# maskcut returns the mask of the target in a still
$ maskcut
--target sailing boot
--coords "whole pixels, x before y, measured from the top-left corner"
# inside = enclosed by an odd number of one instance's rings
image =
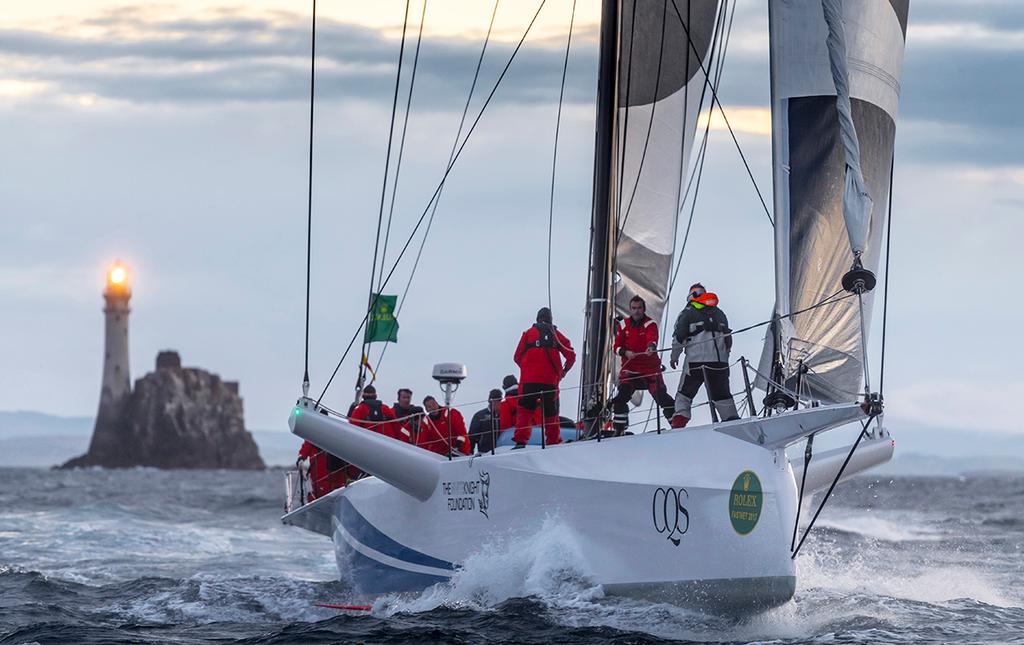
[[[686,396],[680,392],[676,392],[674,414],[670,422],[672,428],[682,428],[686,426],[691,417],[692,398]]]
[[[617,436],[621,436],[628,428],[628,412],[616,412],[612,415],[614,434]]]
[[[737,408],[733,399],[731,398],[715,401],[713,402],[715,408],[718,413],[719,417],[723,421],[733,421],[739,419]]]

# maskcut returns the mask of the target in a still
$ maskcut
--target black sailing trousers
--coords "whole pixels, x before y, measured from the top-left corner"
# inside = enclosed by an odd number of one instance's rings
[[[729,377],[729,365],[724,362],[700,362],[689,364],[680,384],[676,400],[675,413],[688,419],[692,416],[691,409],[693,399],[703,384],[707,387],[708,397],[713,403],[723,420],[729,420],[737,418],[736,407],[730,390]]]
[[[617,435],[622,434],[628,427],[629,402],[635,392],[640,389],[645,389],[652,394],[667,419],[671,419],[674,412],[675,404],[674,398],[668,394],[666,385],[661,374],[641,376],[630,376],[623,374],[620,378],[617,395],[610,400],[613,408],[613,426]]]

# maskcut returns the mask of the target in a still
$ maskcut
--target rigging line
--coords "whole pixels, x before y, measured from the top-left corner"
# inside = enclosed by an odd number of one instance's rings
[[[381,288],[387,285],[431,208],[432,205],[441,193],[444,183],[465,147],[521,48],[547,0],[540,0],[538,7],[526,29],[513,51],[480,109],[431,197],[399,253],[388,275],[381,284]],[[358,335],[368,320],[371,309],[368,308],[341,358],[327,382],[317,401],[317,405],[323,397],[355,342]]]
[[[688,182],[683,198],[679,203],[680,214],[684,208],[691,189],[694,189],[693,198],[683,243],[676,257],[676,266],[668,288],[668,294],[666,300],[666,313],[665,324],[667,324],[669,307],[674,286],[680,270],[695,212],[695,206],[707,154],[710,129],[710,117],[706,123],[696,164]],[[719,84],[724,67],[724,62],[732,27],[732,20],[735,14],[736,3],[733,2],[728,27],[724,27],[724,34],[718,34],[719,40],[719,52],[716,58],[712,49],[712,58],[709,62],[709,67],[713,60],[716,67],[715,74],[715,86]],[[705,81],[702,87],[702,92],[699,104],[702,111],[710,79],[705,75]],[[725,12],[723,8],[721,23],[716,24],[716,32],[725,25]],[[676,233],[678,236],[678,219]]]
[[[774,220],[750,168],[745,155],[725,112],[724,108],[719,100],[717,91],[714,85],[711,86],[713,104],[718,106],[720,112],[730,134],[760,201],[766,216],[774,228]],[[676,13],[686,33],[688,43],[696,52],[696,47],[692,40],[689,30],[682,18],[675,0],[671,0]],[[707,72],[704,68],[703,62],[698,60],[702,70],[707,77]]]
[[[386,199],[391,152],[394,134],[394,128],[404,55],[410,0],[406,0],[402,33],[393,99],[385,164],[385,171],[382,186],[373,258],[369,287],[367,313],[364,320],[368,318],[370,312],[376,304],[376,299],[373,294],[380,243],[380,234],[382,226],[384,206]],[[365,373],[364,361],[360,361],[358,376],[358,383],[362,383]],[[365,356],[367,345],[364,337],[361,354]]]
[[[630,98],[633,93],[633,45],[636,41],[637,4],[634,0],[630,10],[630,43],[629,64],[626,69],[626,114],[623,118],[622,137],[622,149],[618,158],[618,188],[615,192],[615,218],[613,222],[609,221],[609,225],[615,230],[615,239],[610,241],[606,253],[608,257],[608,268],[613,274],[618,263],[618,237],[621,232],[617,222],[623,218],[623,190],[626,180],[626,150],[630,134]],[[608,282],[608,311],[613,319],[615,314],[614,291],[613,282]],[[609,343],[606,350],[608,354],[603,363],[607,366],[610,377],[611,353],[611,344]],[[616,74],[615,81],[615,112],[618,112],[618,91],[617,86],[620,79]],[[622,54],[622,21],[624,17],[620,16],[620,49],[618,53]],[[622,60],[621,55],[615,64],[622,73]]]
[[[791,555],[791,559],[795,559],[804,542],[810,533],[816,521],[840,480],[853,455],[861,442],[867,435],[867,428],[874,419],[876,415],[872,415],[863,424],[862,429],[847,455],[829,488],[804,532],[799,542]]]
[[[886,229],[885,274],[883,289],[883,313],[882,328],[879,397],[881,398],[884,392],[885,359],[886,341],[888,293],[891,237],[894,175],[894,163],[895,153],[893,153],[890,168],[888,206]]]
[[[473,408],[480,405],[488,403],[487,399],[459,403],[450,407],[458,409],[462,409]],[[339,412],[323,404],[319,404],[319,408],[341,417],[347,417],[347,414]],[[581,387],[586,387],[586,384],[581,386],[573,386],[564,388],[560,388],[560,391],[566,391],[578,389]],[[677,370],[666,370],[661,374],[680,374],[683,370],[679,369]],[[743,391],[732,392],[732,396],[739,397],[746,393]],[[707,400],[702,403],[696,404],[692,407],[696,408],[708,405]],[[741,362],[738,360],[729,364],[729,368],[737,366]],[[396,419],[397,421],[414,417],[416,414]],[[705,368],[709,370],[723,370],[727,368]],[[630,425],[637,425],[643,422],[637,422]]]
[[[694,193],[682,244],[676,262],[676,267],[669,285],[669,293],[673,292],[672,291],[682,265],[682,259],[687,246],[695,214],[697,198],[702,179],[704,163],[706,158],[707,142],[706,137],[703,146],[704,155],[701,157],[698,171],[696,175],[696,183],[694,187]]]
[[[712,48],[709,65],[714,64],[716,68],[715,77],[716,85],[720,78],[723,67],[721,59],[724,55],[724,45],[730,33],[721,34],[726,16],[723,10],[721,18],[716,20],[715,30],[712,39],[716,43],[718,50],[717,54]],[[683,212],[687,200],[705,153],[710,130],[710,119],[706,124],[700,148],[698,152],[698,157],[691,172],[681,199],[677,200],[679,215]],[[705,77],[702,87],[701,96],[699,102],[699,112],[703,111],[704,101],[707,95],[707,88],[709,84],[709,79]]]
[[[404,154],[404,147],[411,108],[411,103],[414,90],[417,70],[427,6],[427,0],[424,0],[422,8],[410,79],[410,85],[406,103],[395,174],[393,179],[389,210],[381,260],[382,274],[386,261],[387,251],[393,217],[394,208],[401,167]]]
[[[312,194],[313,186],[314,118],[315,77],[316,8],[316,0],[312,1],[311,40],[310,99],[308,176],[307,211],[306,287],[305,310],[304,376],[302,384],[303,396],[307,396],[309,387],[309,339],[310,305],[311,261]]]
[[[576,0],[573,0],[568,34],[562,73],[557,113],[552,160],[551,182],[549,202],[549,210],[547,256],[547,285],[548,307],[551,308],[551,291],[553,219],[556,174],[558,143],[567,69],[571,44],[576,5]]]
[[[658,94],[660,89],[661,73],[664,55],[665,44],[664,40],[667,20],[667,6],[668,0],[663,1],[663,13],[658,62],[655,79],[654,100],[651,105],[651,112],[648,123],[646,135],[636,176],[624,217],[618,231],[618,236],[622,235],[629,217],[642,174],[647,153],[654,119],[658,102]],[[687,104],[684,97],[684,106],[683,123],[685,129]],[[687,63],[685,73],[689,72],[689,50],[687,50]],[[684,92],[688,95],[688,81],[684,86]],[[684,128],[682,139],[685,145],[686,133]],[[637,8],[634,3],[634,13]],[[622,155],[625,159],[625,149]]]
[[[476,66],[473,78],[449,155],[448,164],[452,164],[473,96],[494,24],[496,15],[500,0],[495,0],[489,24]],[[440,202],[441,194],[440,192],[433,204],[410,274],[395,312],[396,317],[401,312],[411,287],[412,282],[415,275]],[[378,359],[378,370],[390,344],[385,342]],[[442,188],[445,181],[442,180]]]
[[[796,513],[791,541],[791,553],[795,550],[796,539],[798,532],[802,504],[804,496],[807,474],[813,453],[813,442],[815,434],[812,432],[808,437],[806,442],[804,454],[804,462],[798,496]]]
[[[626,151],[628,139],[632,72],[634,62],[633,55],[633,47],[635,40],[635,24],[636,4],[634,0],[630,15],[630,44],[628,54],[629,61],[627,66],[626,81],[625,111],[622,128],[621,154],[619,155],[618,178],[618,190],[616,194],[616,225],[621,216],[622,196],[624,181],[624,170],[626,162]],[[621,73],[621,60],[619,60],[618,65]],[[620,31],[621,29],[621,18],[620,20]],[[616,105],[616,112],[619,106]],[[613,263],[608,266],[613,267]]]
[[[842,288],[840,290],[815,304],[800,310],[784,315],[777,317],[780,320],[786,318],[794,317],[826,305],[837,304],[858,294],[848,293],[841,297],[836,297],[845,292]],[[701,344],[714,341],[718,338],[724,338],[728,336],[734,336],[747,331],[773,323],[777,319],[773,318],[736,330],[725,333],[718,337],[692,342],[693,345]],[[653,353],[661,353],[672,350],[672,346],[655,349]]]

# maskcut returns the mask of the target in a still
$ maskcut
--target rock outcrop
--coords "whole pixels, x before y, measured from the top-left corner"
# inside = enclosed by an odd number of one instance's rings
[[[109,468],[123,468],[140,466],[160,468],[263,469],[264,465],[255,442],[244,426],[242,402],[237,382],[223,381],[215,374],[196,368],[182,368],[177,352],[161,352],[157,358],[157,370],[136,381],[130,395],[121,405],[116,418],[97,424],[87,453],[64,464],[62,468],[98,466]]]

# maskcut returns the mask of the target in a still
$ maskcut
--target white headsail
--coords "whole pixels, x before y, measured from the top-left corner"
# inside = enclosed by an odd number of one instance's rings
[[[615,249],[615,308],[619,314],[628,314],[628,299],[637,294],[646,300],[648,314],[658,321],[666,300],[673,255],[682,179],[688,164],[706,79],[702,67],[707,70],[719,4],[717,0],[625,0],[621,3],[616,123],[617,147],[613,192],[619,232]]]
[[[841,280],[858,255],[866,269],[877,270],[892,161],[909,0],[769,0],[776,240],[776,313],[782,317],[815,305],[842,290]],[[779,334],[769,336],[761,371],[767,373],[773,353],[777,350],[788,379],[802,362],[808,369],[803,381],[813,397],[825,401],[852,401],[864,386],[858,302],[852,298],[783,320]],[[865,294],[865,316],[870,317],[872,296]]]

